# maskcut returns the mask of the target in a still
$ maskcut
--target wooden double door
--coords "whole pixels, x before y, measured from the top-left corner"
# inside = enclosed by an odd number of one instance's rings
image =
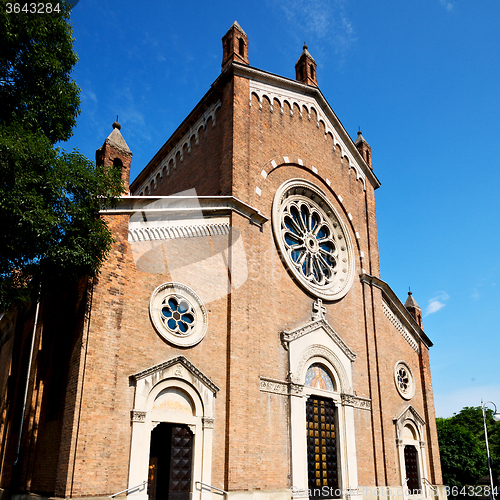
[[[148,494],[149,500],[189,500],[191,491],[193,451],[193,435],[188,426],[181,424],[159,423],[151,433],[151,439],[148,480]]]
[[[308,468],[308,480],[309,498],[341,498],[339,475],[339,466],[337,446],[337,421],[336,408],[331,400],[314,396],[310,396],[306,403],[307,460]]]

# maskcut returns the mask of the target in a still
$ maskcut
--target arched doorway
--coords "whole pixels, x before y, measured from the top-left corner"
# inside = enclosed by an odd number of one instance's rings
[[[214,407],[213,403],[218,387],[182,355],[131,376],[135,384],[134,408],[131,413],[132,429],[129,474],[129,489],[128,497],[137,500],[209,500],[211,496],[210,488],[201,488],[201,483],[211,484],[212,454],[212,440],[214,424]]]

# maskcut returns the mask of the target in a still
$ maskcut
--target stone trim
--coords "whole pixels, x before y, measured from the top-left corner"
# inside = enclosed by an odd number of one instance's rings
[[[201,381],[213,392],[214,396],[220,389],[194,365],[183,356],[178,356],[162,363],[156,365],[130,376],[130,379],[135,382],[152,374],[168,368],[176,364],[181,364],[197,378]]]
[[[345,367],[341,361],[333,351],[323,345],[313,344],[308,347],[302,354],[302,356],[298,364],[296,373],[292,381],[299,383],[305,379],[306,367],[311,364],[312,358],[322,358],[330,363],[339,379],[339,386],[336,387],[336,392],[352,393],[352,389],[349,380]]]
[[[236,198],[232,196],[164,196],[158,197],[142,196],[122,196],[115,207],[100,210],[99,215],[122,215],[144,214],[156,216],[161,213],[166,215],[171,220],[177,217],[189,218],[193,214],[200,218],[223,216],[235,212],[248,219],[252,223],[261,227],[268,219],[264,216],[258,210]]]
[[[355,361],[357,355],[353,352],[329,324],[326,319],[322,318],[308,323],[298,328],[288,332],[286,331],[281,332],[281,342],[287,351],[289,347],[288,344],[293,341],[303,336],[320,328],[323,328],[330,337],[348,358],[351,362]]]
[[[207,224],[205,225],[199,225],[181,226],[173,227],[169,226],[133,228],[129,228],[129,233],[128,240],[131,242],[163,240],[209,236],[227,235],[230,231],[230,224]]]
[[[389,306],[392,311],[406,328],[416,342],[417,342],[420,348],[420,341],[428,348],[433,346],[432,342],[401,302],[388,284],[379,278],[368,274],[363,271],[359,276],[361,283],[364,283],[370,286],[374,286],[382,291],[382,297]]]
[[[264,377],[260,377],[260,391],[272,393],[280,395],[295,395],[299,396],[302,395],[304,386],[296,383],[286,381],[282,381]]]
[[[276,380],[268,378],[260,377],[260,392],[267,392],[282,395],[289,395],[289,382]]]
[[[131,410],[131,421],[133,422],[137,422],[144,423],[146,418],[147,412],[145,411]]]
[[[372,407],[371,399],[367,398],[364,398],[348,394],[341,394],[342,405],[347,406],[351,406],[355,408],[360,409],[371,411]]]
[[[400,427],[401,423],[402,424],[407,420],[413,420],[417,422],[422,427],[426,425],[425,421],[418,413],[413,406],[409,405],[393,419],[394,423],[398,426],[398,431]],[[398,436],[399,439],[399,433]]]
[[[385,300],[382,300],[382,304],[384,313],[394,326],[408,343],[414,350],[418,354],[419,350],[418,344],[412,336],[409,331],[401,322],[386,302]]]
[[[203,417],[202,420],[203,429],[213,429],[214,427],[214,425],[215,419],[210,417]]]

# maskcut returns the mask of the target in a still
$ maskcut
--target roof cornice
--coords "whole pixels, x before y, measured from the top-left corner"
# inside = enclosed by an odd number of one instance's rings
[[[391,307],[398,315],[399,319],[407,328],[415,338],[417,341],[421,341],[427,348],[433,347],[433,343],[425,333],[422,328],[418,325],[413,317],[404,306],[388,284],[379,278],[363,273],[360,276],[360,282],[379,288],[382,292],[383,297]]]
[[[147,196],[122,196],[115,207],[106,209],[99,211],[100,215],[130,215],[138,212],[142,212],[150,214],[157,213],[165,213],[185,215],[200,214],[204,216],[216,216],[227,215],[233,211],[244,217],[254,224],[260,227],[269,220],[256,209],[236,198],[232,196],[165,196],[161,197]]]

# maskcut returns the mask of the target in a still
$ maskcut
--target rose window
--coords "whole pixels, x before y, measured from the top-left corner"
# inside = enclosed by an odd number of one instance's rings
[[[395,366],[394,371],[394,379],[396,387],[399,393],[403,398],[407,400],[411,399],[414,395],[415,391],[415,383],[413,375],[410,366],[406,362],[402,361],[398,361]]]
[[[204,337],[207,331],[208,323],[208,316],[207,311],[200,297],[189,287],[181,283],[169,282],[161,285],[156,288],[151,296],[149,309],[151,321],[158,334],[171,344],[183,347],[190,347],[199,343]]]
[[[164,299],[162,303],[161,314],[161,320],[170,331],[177,334],[184,335],[189,334],[190,330],[193,328],[195,319],[195,311],[189,302],[185,299],[179,296],[171,296]]]
[[[348,231],[343,224],[334,207],[323,192],[313,184],[305,180],[296,180],[286,181],[277,191],[273,204],[273,230],[276,243],[282,259],[289,271],[299,284],[318,297],[327,300],[338,300],[347,293],[354,279],[353,251]]]
[[[410,378],[405,367],[401,367],[398,369],[397,376],[397,380],[399,388],[402,392],[407,393],[409,388],[410,382]]]
[[[337,272],[336,270],[338,257],[335,242],[330,229],[322,214],[309,203],[300,201],[296,203],[291,203],[284,209],[283,224],[284,228],[283,236],[287,250],[296,268],[306,279],[319,285],[323,285],[331,281]]]

